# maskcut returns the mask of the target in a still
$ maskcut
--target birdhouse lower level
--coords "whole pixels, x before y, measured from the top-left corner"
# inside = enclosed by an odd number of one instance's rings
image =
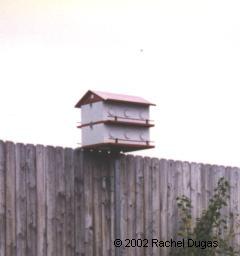
[[[145,127],[131,127],[124,125],[119,125],[99,123],[101,124],[98,124],[82,127],[82,148],[88,148],[93,149],[95,148],[105,150],[109,150],[113,149],[125,152],[141,149],[153,148],[154,147],[150,141],[149,136],[149,129]]]

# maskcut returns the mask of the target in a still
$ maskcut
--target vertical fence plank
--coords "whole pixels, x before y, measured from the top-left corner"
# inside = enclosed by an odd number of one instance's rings
[[[182,170],[183,182],[183,186],[182,195],[184,195],[190,199],[191,193],[191,175],[190,164],[187,162],[182,162]]]
[[[128,207],[127,212],[127,228],[128,226],[127,237],[129,239],[136,239],[136,222],[137,222],[135,210],[136,210],[135,199],[135,181],[136,177],[135,170],[135,159],[132,155],[128,155],[127,158],[127,207]],[[125,255],[135,255],[135,252],[136,248],[132,246],[130,246],[127,250],[127,254]]]
[[[107,198],[107,202],[106,207],[107,205],[107,211],[106,218],[108,227],[107,250],[107,255],[111,256],[111,177],[112,173],[111,164],[110,158],[106,157],[103,158],[106,159],[104,162],[106,166],[106,186]]]
[[[124,241],[127,239],[127,197],[127,174],[126,161],[126,157],[124,156],[121,160],[120,166],[121,164],[120,181],[120,199],[121,203],[120,210],[120,220],[121,226],[120,224],[121,232],[121,240]],[[125,246],[122,246],[121,249],[120,254],[121,256],[126,255],[127,251]]]
[[[36,166],[37,188],[37,256],[45,256],[47,255],[46,236],[46,206],[47,208],[46,201],[46,180],[45,182],[46,174],[46,167],[45,163],[46,159],[46,149],[45,147],[41,145],[37,145],[36,148]]]
[[[65,235],[64,234],[65,240],[65,255],[68,256],[74,256],[75,242],[75,228],[74,219],[75,215],[74,202],[74,192],[75,188],[74,179],[74,154],[73,149],[69,148],[66,148],[64,152],[64,168],[65,186],[66,194],[65,209],[66,209],[64,225]]]
[[[6,189],[5,185],[6,175],[6,164],[5,145],[3,141],[0,141],[0,256],[5,256],[6,235],[5,229],[6,217],[5,207],[6,205],[5,196],[6,198]]]
[[[217,166],[218,177],[218,181],[220,178],[225,178],[227,180],[225,177],[225,168],[222,166]],[[221,210],[221,212],[222,216],[226,216],[227,212],[227,210],[228,206],[224,206]],[[229,205],[229,201],[225,202],[228,204],[226,205]],[[204,191],[202,188],[201,192],[204,193]],[[224,232],[225,232],[223,228],[222,230]],[[227,217],[226,220],[227,222]]]
[[[207,181],[208,179],[206,165],[202,165],[201,168],[201,186],[202,196],[201,200],[202,210],[206,210],[207,209],[208,201],[207,189],[208,189],[207,185]]]
[[[201,167],[199,164],[195,163],[191,163],[190,165],[191,171],[191,202],[193,207],[192,208],[192,215],[193,223],[197,222],[196,221],[196,218],[200,217],[201,209],[201,172],[200,174]]]
[[[92,195],[93,189],[92,182],[93,178],[92,173],[92,169],[93,153],[87,152],[84,156],[86,161],[84,165],[84,188],[85,208],[85,245],[86,255],[93,256],[93,201],[92,203],[93,197],[93,193]]]
[[[136,159],[136,222],[137,220],[136,229],[136,239],[141,239],[143,240],[145,238],[144,233],[144,206],[143,202],[144,196],[144,182],[143,163],[143,158],[139,156],[137,156]],[[136,250],[136,256],[144,256],[144,248],[142,247],[137,247]]]
[[[239,202],[238,201],[238,194],[239,180],[239,176],[238,169],[236,168],[231,168],[231,184],[230,182],[231,188],[231,199],[230,197],[231,203],[231,210],[235,217],[233,219],[233,227],[237,227],[239,221],[236,216],[238,213],[239,215],[238,206]],[[234,242],[235,246],[238,240],[238,233],[234,239],[233,244]]]
[[[205,165],[206,173],[206,190],[207,196],[206,194],[207,205],[208,207],[209,201],[212,195],[212,190],[211,192],[212,187],[211,183],[212,171],[212,166],[208,164],[209,165]]]
[[[102,162],[102,164],[100,168],[102,180],[101,185],[102,185],[101,190],[102,211],[102,241],[103,241],[102,245],[103,249],[102,251],[103,255],[110,256],[110,244],[111,236],[110,211],[110,166],[108,161],[104,161],[102,160],[107,158],[103,156],[101,156]]]
[[[174,229],[175,221],[174,216],[175,202],[174,183],[174,176],[175,174],[174,163],[175,165],[174,161],[170,160],[168,160],[168,175],[167,180],[168,202],[167,221],[168,235],[168,239],[173,239],[174,237]],[[171,248],[168,248],[168,252],[170,249]]]
[[[111,225],[111,251],[110,255],[114,255],[117,256],[119,255],[115,255],[115,248],[114,243],[115,235],[117,232],[115,234],[116,225],[117,222],[119,224],[117,224],[119,235],[120,233],[120,214],[119,216],[120,210],[120,192],[117,197],[118,199],[119,205],[116,209],[115,206],[115,201],[114,203],[115,195],[115,189],[116,189],[115,185],[118,181],[118,186],[120,185],[119,182],[119,178],[115,184],[115,176],[118,171],[119,174],[120,170],[120,164],[119,166],[120,161],[121,155],[120,155],[117,160],[113,159],[109,157],[110,161],[110,197]],[[118,210],[118,214],[116,215],[115,214],[115,209]],[[114,217],[117,216],[117,218],[115,221]],[[118,164],[116,164],[116,161],[118,161]],[[119,170],[115,170],[116,167]],[[120,175],[116,175],[119,177],[120,177]]]
[[[228,214],[230,214],[234,213],[234,199],[235,199],[233,195],[234,194],[235,180],[233,169],[232,167],[227,167],[227,168],[229,175],[230,192],[229,208],[227,209],[229,209]],[[234,219],[229,218],[228,221],[228,226],[230,229],[233,228],[235,223],[234,224]],[[231,240],[231,245],[234,246],[234,242],[232,241]]]
[[[60,147],[56,147],[55,151],[56,179],[56,199],[55,197],[56,203],[56,217],[55,215],[56,223],[56,254],[59,256],[65,256],[66,254],[66,238],[64,230],[65,226],[66,227],[65,223],[66,217],[66,211],[65,207],[66,201],[65,176],[64,167],[64,149]]]
[[[102,256],[102,243],[105,243],[102,239],[102,191],[101,187],[102,183],[100,182],[102,181],[101,174],[101,170],[100,172],[99,167],[101,164],[101,158],[97,157],[95,163],[93,163],[93,205],[94,209],[93,211],[94,217],[93,215],[94,221],[93,219],[94,225],[94,251],[94,255],[98,256]]]
[[[196,202],[197,204],[197,187],[196,189],[197,183],[197,178],[198,178],[195,172],[196,167],[196,163],[190,163],[191,180],[191,199],[192,209],[191,211],[193,223],[195,226],[195,223],[197,215]]]
[[[235,169],[234,167],[236,174],[237,172],[238,179],[236,189],[236,193],[237,207],[235,216],[236,216],[235,220],[239,225],[240,219],[240,190],[240,169],[235,167]],[[239,247],[240,243],[240,228],[238,225],[238,230],[236,230],[236,242]],[[237,227],[237,223],[236,226],[234,227]]]
[[[16,251],[16,218],[15,214],[16,210],[15,190],[16,178],[16,167],[15,156],[16,158],[15,151],[15,146],[16,145],[11,142],[6,142],[6,256],[11,256],[15,255]]]
[[[17,143],[16,146],[16,255],[19,256],[23,256],[27,255],[27,243],[26,245],[27,237],[27,208],[26,187],[26,149],[24,145],[20,143]]]
[[[235,187],[236,191],[236,198],[237,204],[235,216],[235,220],[236,225],[235,226],[236,228],[240,221],[240,214],[239,216],[240,212],[240,185],[239,187],[240,181],[240,169],[235,167],[234,170],[234,171],[236,174],[238,178],[236,188]],[[236,230],[236,241],[237,245],[240,245],[240,228],[238,225],[238,230]]]
[[[164,159],[161,159],[160,162],[160,226],[161,224],[160,236],[161,240],[166,241],[168,238],[168,228],[167,224],[168,216],[167,217],[168,209],[168,165],[168,161]],[[161,247],[160,250],[160,255],[163,256],[167,256],[167,248],[165,247]]]
[[[214,192],[214,190],[217,186],[218,180],[218,176],[217,167],[216,165],[212,165],[211,167],[212,171],[212,175],[211,178],[212,176],[211,182],[212,180],[212,195]]]
[[[196,213],[198,219],[201,215],[202,211],[202,198],[201,181],[201,164],[196,164],[195,177],[196,175],[196,184],[197,202],[195,208],[196,206]]]
[[[231,223],[230,222],[231,203],[231,199],[230,197],[227,203],[228,206],[226,208],[224,212],[225,215],[227,216],[226,221],[227,221],[226,224],[227,228],[229,228]],[[230,181],[230,178],[231,168],[228,167],[224,167],[224,176],[225,178],[228,182],[231,187]],[[231,195],[230,196],[231,198]]]
[[[153,215],[153,239],[155,239],[159,240],[160,238],[160,180],[159,163],[159,159],[155,158],[153,158],[152,161],[152,195]],[[157,245],[153,244],[153,255],[160,255],[160,247]]]
[[[83,158],[84,160],[84,153],[80,149],[76,149],[75,151],[74,149],[74,189],[75,219],[75,255],[78,256],[85,255],[84,240],[84,188],[84,178],[83,174],[84,170],[83,168],[84,164]]]
[[[26,181],[27,187],[26,185],[27,199],[27,255],[36,255],[37,253],[37,207],[36,202],[37,204],[36,183],[36,153],[35,146],[27,143],[26,148]]]
[[[175,217],[174,228],[174,237],[176,241],[179,238],[177,234],[177,233],[179,229],[180,220],[180,216],[177,205],[177,197],[181,197],[182,196],[184,192],[184,187],[183,187],[185,180],[184,182],[183,173],[183,166],[182,162],[178,161],[176,161],[174,167],[175,168],[174,181],[175,185],[173,186],[175,187],[174,192],[174,213]]]
[[[145,230],[146,240],[147,238],[150,242],[152,240],[153,236],[152,237],[153,233],[152,227],[153,229],[152,222],[152,176],[151,159],[148,157],[144,157],[144,197],[145,213],[144,220],[145,226]],[[151,256],[153,255],[153,251],[151,246],[145,248],[145,254]]]
[[[47,256],[57,256],[56,251],[56,223],[55,219],[56,209],[56,183],[55,162],[55,148],[51,146],[47,146],[46,163],[46,193],[47,215]]]
[[[209,199],[212,198],[214,187],[215,186],[214,181],[214,174],[213,165],[209,165],[208,168],[208,180],[209,178],[208,183],[209,195]]]
[[[168,183],[167,181],[168,187],[168,213],[168,218],[167,222],[168,228],[168,237],[169,241],[171,239],[176,240],[177,238],[176,234],[178,225],[177,212],[177,206],[176,199],[178,195],[178,190],[181,190],[178,186],[179,173],[181,169],[180,165],[178,169],[178,161],[168,160],[169,163],[168,168]],[[170,247],[166,249],[168,253],[170,252],[172,248]]]

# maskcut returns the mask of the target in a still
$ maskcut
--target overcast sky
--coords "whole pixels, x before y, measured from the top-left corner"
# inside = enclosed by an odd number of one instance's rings
[[[85,1],[73,0],[58,1],[48,0],[17,0],[13,1],[1,0],[0,5],[0,139],[26,143],[77,147],[81,137],[80,132],[76,127],[80,114],[78,109],[74,109],[74,105],[85,92],[90,89],[142,96],[158,105],[152,109],[152,117],[155,121],[156,127],[152,129],[151,137],[157,147],[153,150],[142,151],[141,154],[163,158],[218,164],[240,166],[240,36],[240,0],[140,0],[98,1],[89,0]]]

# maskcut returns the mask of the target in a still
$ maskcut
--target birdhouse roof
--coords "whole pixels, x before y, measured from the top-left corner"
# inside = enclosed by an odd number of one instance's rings
[[[95,91],[89,90],[84,95],[78,102],[75,106],[77,108],[81,108],[82,105],[88,104],[93,102],[102,101],[122,102],[138,104],[143,105],[148,105],[146,106],[152,105],[156,105],[154,104],[149,102],[141,97],[125,95],[121,94],[110,93],[106,92]]]

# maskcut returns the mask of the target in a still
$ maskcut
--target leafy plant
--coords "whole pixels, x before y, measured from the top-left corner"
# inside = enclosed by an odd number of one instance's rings
[[[233,225],[229,225],[233,222],[234,215],[231,213],[228,215],[223,216],[222,209],[227,206],[227,202],[230,198],[229,189],[230,187],[228,182],[224,178],[220,178],[214,192],[214,194],[210,200],[207,209],[202,212],[200,218],[197,218],[194,226],[191,212],[192,206],[189,198],[183,195],[183,196],[177,198],[177,203],[180,219],[180,224],[178,232],[178,240],[183,240],[185,247],[173,248],[170,253],[171,256],[179,255],[184,256],[213,256],[218,255],[231,256],[240,255],[240,252],[236,245],[233,243],[235,235]],[[235,230],[239,227],[236,225]],[[189,240],[191,246],[189,246]]]

